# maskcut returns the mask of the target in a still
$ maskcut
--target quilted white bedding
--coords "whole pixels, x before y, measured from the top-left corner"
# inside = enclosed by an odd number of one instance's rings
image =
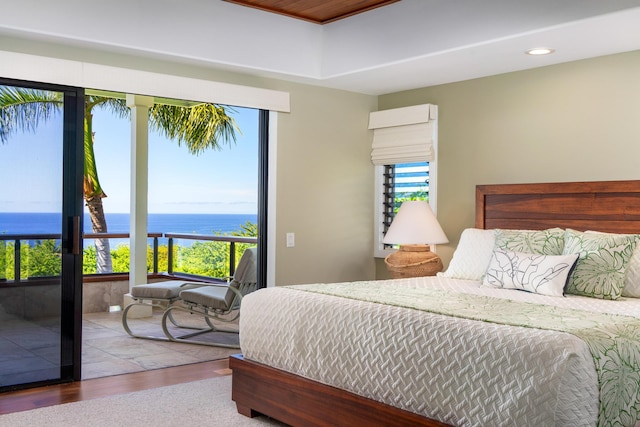
[[[240,345],[245,358],[327,384],[456,426],[593,426],[597,424],[599,405],[598,377],[591,352],[585,342],[573,334],[551,330],[501,324],[456,317],[395,305],[388,305],[304,291],[295,287],[277,287],[254,292],[243,299],[240,320]],[[640,318],[640,300],[631,298],[613,301],[575,296],[551,297],[518,291],[481,287],[479,282],[435,277],[371,282],[401,288],[422,288],[492,297],[604,313],[613,313]]]

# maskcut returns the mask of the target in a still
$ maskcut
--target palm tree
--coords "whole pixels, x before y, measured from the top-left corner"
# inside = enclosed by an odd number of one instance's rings
[[[156,104],[149,111],[150,128],[179,144],[185,144],[190,153],[198,155],[208,149],[220,149],[222,145],[236,143],[236,132],[240,131],[234,119],[226,113],[228,108],[210,103],[203,103],[190,107]],[[60,112],[63,106],[63,95],[59,92],[4,86],[0,86],[0,143],[6,143],[10,135],[18,131],[35,131],[41,121],[46,121],[54,114]],[[95,136],[92,128],[94,108],[105,108],[121,117],[129,117],[130,113],[125,100],[102,96],[86,95],[85,100],[84,125],[84,198],[87,205],[94,233],[107,233],[107,224],[103,209],[102,199],[107,197],[99,182],[93,146]],[[110,248],[108,239],[96,239],[97,267],[98,274],[112,272]]]

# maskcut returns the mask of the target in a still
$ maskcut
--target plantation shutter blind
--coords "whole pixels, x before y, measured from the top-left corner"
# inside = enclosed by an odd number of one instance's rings
[[[371,157],[373,165],[384,165],[408,163],[423,161],[431,161],[435,160],[434,145],[434,134],[436,130],[437,106],[429,104],[420,105],[380,111],[370,113],[369,129],[373,129],[374,133],[372,147]]]

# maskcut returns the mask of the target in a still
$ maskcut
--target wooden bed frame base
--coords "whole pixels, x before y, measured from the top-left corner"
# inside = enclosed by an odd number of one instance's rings
[[[640,181],[603,181],[595,182],[489,185],[476,186],[476,228],[541,229],[555,227],[602,231],[613,233],[640,233]],[[232,399],[237,403],[238,412],[250,417],[263,414],[294,426],[405,426],[447,426],[442,423],[292,374],[244,359],[240,356],[233,356],[228,360],[233,373]]]
[[[229,367],[233,370],[232,381],[232,399],[236,402],[238,413],[250,417],[265,415],[293,426],[355,426],[365,424],[369,427],[381,426],[411,426],[444,427],[448,425],[333,387],[329,386],[255,362],[244,359],[242,355],[234,355],[229,358]]]

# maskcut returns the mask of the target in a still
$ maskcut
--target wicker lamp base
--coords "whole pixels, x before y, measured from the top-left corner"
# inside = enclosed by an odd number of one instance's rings
[[[443,270],[443,263],[438,255],[430,251],[430,245],[401,245],[398,251],[390,255],[385,258],[385,263],[389,272],[394,279],[427,276],[432,276]]]

